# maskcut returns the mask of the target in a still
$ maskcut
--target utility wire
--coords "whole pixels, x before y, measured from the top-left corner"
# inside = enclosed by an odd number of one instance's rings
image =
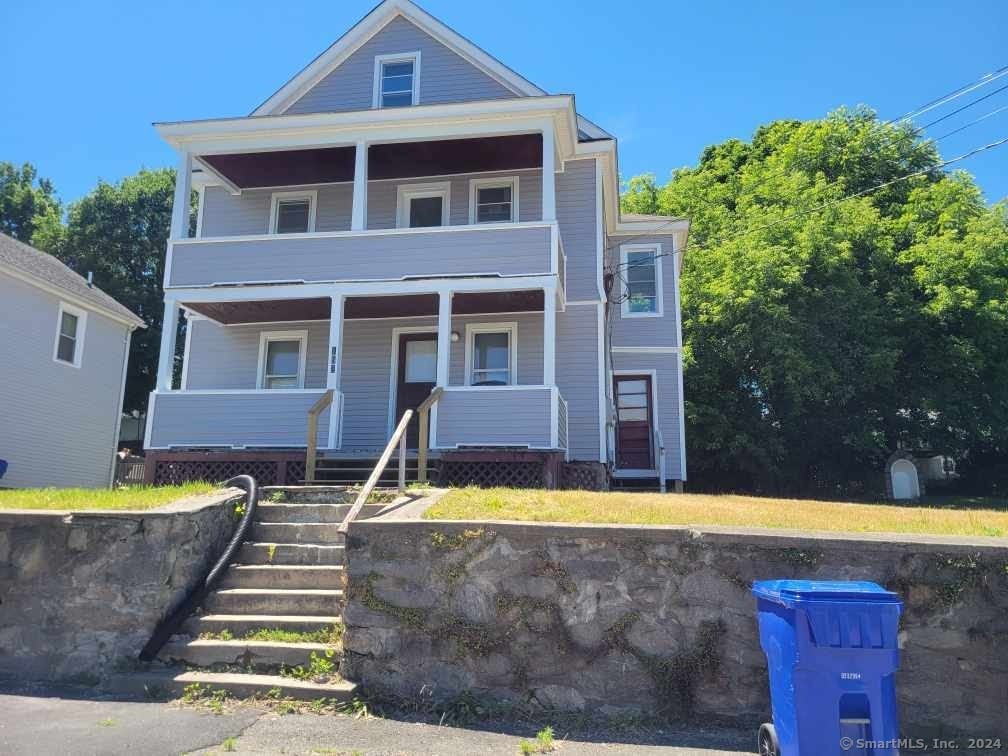
[[[1008,89],[1008,85],[1004,85],[994,91],[975,99],[968,103],[914,130],[919,134],[932,126],[945,120],[971,107],[976,104],[993,96],[1004,90]]]
[[[987,85],[1008,73],[1008,65],[993,72],[984,75],[973,82],[962,86],[911,111],[898,118],[887,121],[882,125],[888,125],[913,119],[967,93]]]
[[[932,141],[937,142],[962,131],[982,121],[1008,109],[1008,104],[991,111],[964,125],[933,139]]]

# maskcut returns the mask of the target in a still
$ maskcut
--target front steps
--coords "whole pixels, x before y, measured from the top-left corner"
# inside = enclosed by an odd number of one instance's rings
[[[181,630],[194,638],[206,634],[220,634],[226,631],[232,638],[241,638],[254,631],[266,628],[295,632],[313,632],[325,630],[341,623],[340,614],[309,616],[302,615],[202,614],[188,619]]]
[[[372,457],[334,457],[318,456],[316,463],[315,480],[305,482],[311,484],[349,486],[362,485],[370,475],[378,461],[378,455]],[[384,487],[396,487],[398,480],[398,457],[394,455],[380,476],[377,486]],[[405,465],[406,481],[411,482],[418,481],[418,464],[415,452],[408,454]],[[428,461],[427,478],[429,482],[438,483],[440,472],[440,459],[432,456]]]
[[[246,698],[254,696],[277,699],[285,698],[303,701],[313,701],[324,698],[333,701],[346,701],[352,698],[356,689],[355,684],[344,681],[320,683],[283,676],[252,673],[218,672],[190,670],[179,673],[168,669],[117,676],[112,682],[118,692],[152,697],[160,695],[182,696],[190,685],[197,684],[205,691],[211,692],[224,690],[233,698]]]
[[[323,565],[237,564],[230,567],[218,586],[223,589],[236,588],[324,589],[341,589],[344,579],[344,565]]]

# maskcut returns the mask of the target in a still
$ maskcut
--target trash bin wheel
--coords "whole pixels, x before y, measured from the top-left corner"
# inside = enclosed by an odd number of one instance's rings
[[[780,749],[774,726],[768,723],[764,723],[760,727],[758,735],[758,752],[759,756],[780,756]]]

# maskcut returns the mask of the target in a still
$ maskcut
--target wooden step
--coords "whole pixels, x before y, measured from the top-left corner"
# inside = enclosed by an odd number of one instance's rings
[[[206,668],[235,665],[259,671],[267,671],[310,665],[312,652],[320,656],[339,651],[337,646],[315,643],[287,643],[241,640],[195,640],[174,640],[165,645],[158,656],[163,661],[170,663],[184,663],[192,666]]]
[[[338,529],[338,522],[259,522],[254,524],[253,537],[255,541],[268,543],[285,544],[332,545],[344,543],[345,537]]]
[[[235,564],[230,566],[221,581],[219,588],[272,588],[293,589],[308,588],[337,589],[343,586],[344,567],[340,565],[251,565]]]
[[[209,692],[224,690],[236,698],[246,698],[255,695],[310,701],[324,698],[342,701],[350,699],[354,694],[356,687],[353,683],[342,681],[322,684],[276,675],[192,671],[164,670],[115,675],[108,679],[105,689],[119,693],[146,694],[168,694],[181,695],[187,687],[195,683]]]
[[[229,614],[263,614],[321,616],[330,616],[336,613],[343,604],[343,590],[322,589],[228,588],[212,592],[205,600],[203,606],[207,612]]]
[[[206,633],[219,633],[226,630],[235,638],[242,638],[250,632],[265,629],[276,629],[294,632],[313,632],[330,628],[341,623],[338,606],[330,616],[284,615],[260,614],[214,614],[208,613],[187,618],[181,630],[194,638]]]
[[[258,565],[341,565],[345,562],[345,550],[342,544],[335,545],[271,543],[259,542],[245,542],[239,551],[236,561],[241,564]]]

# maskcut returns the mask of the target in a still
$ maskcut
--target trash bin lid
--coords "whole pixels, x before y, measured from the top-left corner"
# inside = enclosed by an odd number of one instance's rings
[[[823,581],[801,580],[771,580],[755,582],[752,589],[753,594],[760,598],[788,606],[800,603],[830,602],[847,601],[901,604],[899,596],[870,581]]]

